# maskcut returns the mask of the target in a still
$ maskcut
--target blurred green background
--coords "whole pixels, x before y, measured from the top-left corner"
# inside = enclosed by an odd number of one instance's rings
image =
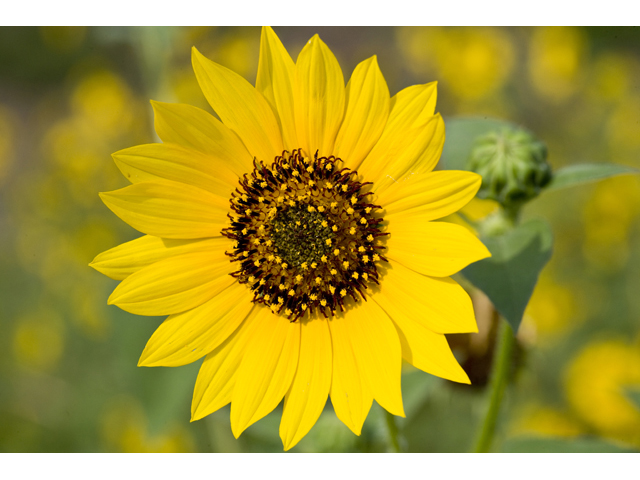
[[[0,392],[0,452],[78,451],[282,451],[278,430],[281,408],[248,429],[237,441],[231,436],[228,407],[200,421],[189,424],[190,402],[199,363],[181,368],[136,368],[146,340],[163,319],[134,316],[105,303],[116,283],[86,266],[96,254],[140,235],[102,205],[97,194],[127,185],[109,155],[122,148],[156,141],[149,99],[192,104],[211,111],[195,80],[190,63],[190,46],[254,82],[258,63],[260,28],[0,27]],[[640,178],[624,175],[584,187],[545,193],[525,208],[525,217],[546,217],[553,226],[556,241],[552,260],[542,275],[520,329],[517,368],[501,414],[495,445],[496,451],[640,451]],[[583,162],[611,162],[640,167],[640,30],[636,28],[402,28],[284,27],[275,29],[294,59],[310,37],[317,32],[338,57],[347,81],[356,64],[375,53],[392,94],[412,84],[439,80],[438,110],[445,117],[472,115],[504,118],[529,128],[548,144],[553,168]],[[483,299],[474,292],[481,333],[450,339],[474,384],[462,387],[407,367],[402,381],[407,418],[398,421],[408,451],[468,451],[483,410],[493,331],[491,323],[482,320]],[[359,438],[339,423],[329,403],[317,424],[293,451],[386,451],[384,415],[375,403]],[[492,207],[478,201],[470,214],[481,216]]]

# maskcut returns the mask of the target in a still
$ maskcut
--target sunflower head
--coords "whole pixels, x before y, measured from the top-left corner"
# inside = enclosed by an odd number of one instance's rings
[[[291,448],[313,427],[330,395],[337,417],[358,436],[374,399],[392,414],[404,416],[400,386],[402,359],[420,369],[455,382],[470,382],[453,356],[444,334],[478,331],[468,294],[448,276],[490,254],[480,241],[463,227],[436,220],[455,212],[472,199],[481,184],[479,175],[469,172],[433,172],[444,145],[444,122],[435,112],[436,82],[408,87],[392,97],[374,56],[358,64],[345,87],[342,71],[332,52],[316,35],[306,44],[295,63],[271,28],[263,28],[256,86],[193,49],[193,67],[201,88],[219,119],[195,107],[154,102],[155,129],[163,143],[133,147],[113,154],[117,165],[132,185],[100,196],[110,209],[144,236],[98,255],[91,266],[120,282],[108,302],[140,315],[169,315],[146,344],[139,366],[179,366],[204,358],[196,383],[192,406],[192,420],[197,420],[231,403],[231,429],[236,437],[284,400],[280,433],[285,449]]]

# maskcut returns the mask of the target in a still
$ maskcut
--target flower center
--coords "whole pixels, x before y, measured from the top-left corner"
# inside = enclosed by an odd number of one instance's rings
[[[221,232],[235,241],[233,252],[227,252],[233,262],[239,262],[239,269],[231,274],[253,291],[255,302],[264,304],[294,321],[308,313],[312,316],[317,310],[326,317],[344,309],[344,298],[348,295],[357,302],[360,296],[364,300],[368,282],[378,283],[377,261],[386,261],[382,254],[384,247],[378,237],[388,234],[381,232],[380,207],[366,202],[370,192],[361,192],[366,183],[359,183],[357,173],[347,168],[338,169],[339,157],[303,158],[301,150],[295,150],[290,154],[285,151],[269,167],[254,159],[254,170],[243,178],[231,199],[231,226]]]

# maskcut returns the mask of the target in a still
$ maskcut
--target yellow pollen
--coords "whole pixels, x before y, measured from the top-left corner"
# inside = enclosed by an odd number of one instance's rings
[[[300,283],[303,277],[301,276],[303,275],[298,274],[295,278],[298,283]]]
[[[290,316],[292,312],[291,309],[287,308],[285,311],[285,313],[288,317],[289,314]]]
[[[332,231],[336,232],[338,229],[339,228],[335,225],[332,226]]]
[[[326,228],[328,225],[328,224],[326,220],[324,220],[321,222],[321,226]],[[324,207],[323,207],[319,207],[318,210],[320,210],[320,208],[322,208],[324,211]]]
[[[249,276],[248,280],[249,282],[253,282],[255,279],[256,278],[252,275],[253,276]]]
[[[359,252],[364,252],[367,250],[362,246],[361,245],[358,249]]]
[[[374,238],[372,234],[370,234],[366,237],[367,241],[372,242]]]
[[[288,202],[291,207],[295,206],[296,204],[297,203],[293,200],[291,200]]]
[[[365,271],[362,275],[365,280],[366,280],[368,279],[368,275]]]
[[[249,253],[247,251],[243,251],[245,252],[242,252],[242,254],[244,257],[248,257]]]
[[[327,257],[326,255],[322,255],[321,260],[322,262],[326,263],[327,261]]]
[[[356,233],[356,229],[355,227],[351,227],[349,231],[350,234],[353,235]]]
[[[260,265],[260,261],[259,260],[255,260],[257,261],[254,261],[254,265],[257,267],[261,266]]]
[[[366,224],[367,222],[366,218],[362,217],[360,220],[361,225],[362,224]]]
[[[284,302],[284,299],[281,297],[278,297],[277,301],[280,305],[281,304]]]
[[[321,277],[316,277],[315,280],[316,283],[319,284],[323,281],[322,280]]]
[[[327,171],[328,170],[332,170],[333,165],[330,163],[329,162],[326,166]]]
[[[326,239],[325,242],[327,245],[331,245],[332,242],[331,239]]]
[[[317,295],[315,294],[311,294],[310,297],[311,300],[314,301],[317,299]]]
[[[283,270],[286,270],[288,266],[288,264],[286,263],[282,263],[281,267],[282,267]]]
[[[311,265],[311,268],[314,269],[317,267],[317,263],[315,262],[314,261]]]
[[[267,301],[272,297],[268,294],[267,293],[264,297],[264,300]]]
[[[309,180],[308,183],[309,186],[312,186],[316,183],[312,180]]]
[[[364,255],[362,256],[362,260],[364,263],[368,263],[369,261],[369,257],[366,255]]]
[[[295,291],[292,289],[291,288],[288,292],[288,295],[291,296],[295,295]]]
[[[259,283],[260,285],[264,285],[266,282],[266,280],[265,279],[261,279]]]
[[[264,181],[260,183],[260,186],[263,188],[267,187],[268,183],[265,181]]]
[[[317,208],[319,212],[323,212],[325,211],[325,207],[324,206],[320,206]],[[325,226],[327,225],[322,225]]]
[[[354,209],[351,207],[349,207],[346,211],[348,212],[346,213],[350,215],[354,213]]]
[[[349,262],[347,261],[343,261],[343,263],[342,264],[344,269],[348,269],[349,267]]]
[[[307,304],[302,304],[301,307],[304,311],[305,310],[307,309]]]
[[[301,264],[301,268],[304,270],[307,270],[308,266],[306,262],[304,262]]]
[[[281,290],[287,289],[286,288],[284,284],[280,284],[279,287],[280,291]]]
[[[340,252],[339,249],[336,248],[333,252],[335,256],[338,256]]]
[[[245,228],[242,230],[242,234],[245,235],[246,235],[248,231],[247,228]]]
[[[346,296],[347,292],[346,289],[342,289],[340,292],[340,294],[342,297]]]
[[[337,202],[331,202],[330,207],[333,208],[337,207]]]
[[[379,261],[380,260],[380,256],[378,254],[374,254],[373,256],[373,260],[375,261]]]
[[[359,276],[358,272],[354,272],[352,275],[353,278],[357,280]]]
[[[348,185],[344,184],[346,185],[342,185],[342,189],[344,193],[345,192],[348,190]]]
[[[358,200],[356,195],[353,195],[351,198],[351,203],[353,204],[357,203],[357,199]]]
[[[373,207],[366,207],[365,209],[365,213],[369,214],[371,212],[372,208]]]
[[[331,269],[330,272],[332,275],[336,275],[337,274],[337,270],[335,269]]]
[[[323,307],[325,307],[327,305],[327,301],[324,299],[322,299],[321,302],[320,302]]]
[[[334,294],[336,289],[331,284],[329,287],[331,293]]]

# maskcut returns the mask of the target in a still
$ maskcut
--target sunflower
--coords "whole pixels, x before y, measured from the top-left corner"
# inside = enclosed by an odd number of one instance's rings
[[[317,35],[304,46],[295,64],[272,29],[263,27],[256,86],[192,49],[192,64],[201,89],[221,121],[204,111],[188,105],[153,102],[155,129],[163,143],[136,146],[114,153],[114,161],[132,185],[100,196],[109,209],[144,236],[98,255],[91,266],[120,283],[107,302],[138,315],[169,315],[150,338],[140,358],[139,366],[181,366],[205,357],[196,380],[191,419],[197,421],[231,402],[230,425],[236,438],[248,427],[269,413],[285,398],[279,434],[287,451],[313,427],[330,396],[337,417],[358,436],[374,399],[391,414],[404,416],[401,389],[402,359],[424,371],[456,382],[469,383],[468,377],[454,358],[444,334],[478,331],[469,295],[449,275],[490,254],[481,242],[463,227],[435,220],[455,212],[473,198],[482,181],[477,174],[459,171],[433,171],[444,145],[444,122],[435,111],[436,82],[408,87],[391,98],[375,56],[357,65],[345,89],[342,71],[334,55]]]

